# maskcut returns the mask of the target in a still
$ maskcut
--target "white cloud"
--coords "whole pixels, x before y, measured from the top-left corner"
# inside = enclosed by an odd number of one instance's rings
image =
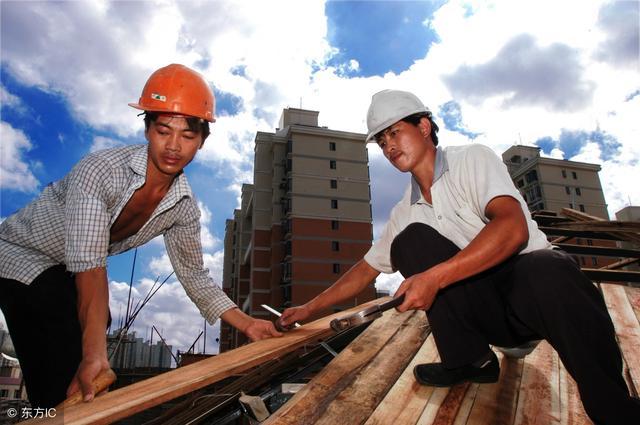
[[[148,339],[153,325],[162,333],[168,344],[173,345],[174,352],[178,349],[185,352],[204,328],[204,320],[195,306],[187,296],[181,284],[174,278],[166,282],[154,295],[137,316],[132,329],[136,331],[139,337]],[[124,317],[127,307],[127,298],[129,291],[128,283],[111,281],[110,286],[110,306],[113,318],[112,329],[116,329],[120,323],[121,317]],[[147,295],[155,282],[149,279],[143,279],[132,288],[132,306]],[[219,321],[213,327],[207,324],[207,352],[210,354],[218,351],[218,345],[215,341],[219,334]],[[201,353],[202,349],[203,338],[202,337],[196,347]],[[153,334],[154,341],[158,340],[157,334]]]
[[[125,145],[122,141],[114,139],[101,136],[94,137],[93,143],[90,148],[90,152],[95,152],[101,150],[112,148]]]
[[[27,109],[21,99],[7,90],[4,85],[0,83],[0,104],[3,108],[7,107],[15,109],[19,111],[24,111]]]
[[[35,192],[39,186],[39,182],[30,169],[25,156],[26,152],[32,149],[32,144],[23,132],[14,128],[9,124],[4,121],[0,123],[0,137],[2,140],[2,149],[0,149],[0,187],[7,189],[23,192]]]

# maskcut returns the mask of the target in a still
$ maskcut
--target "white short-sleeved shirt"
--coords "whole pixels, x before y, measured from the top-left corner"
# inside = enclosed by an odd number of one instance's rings
[[[527,222],[529,233],[529,241],[520,254],[524,254],[535,250],[552,248],[545,235],[533,220],[525,202],[513,183],[504,164],[492,150],[483,144],[437,148],[435,163],[434,180],[431,190],[432,205],[425,200],[416,181],[412,178],[403,198],[393,208],[389,219],[381,235],[364,257],[365,261],[376,270],[385,273],[391,273],[395,271],[391,265],[390,248],[395,237],[408,225],[415,222],[429,225],[461,249],[465,248],[477,235],[490,220],[484,215],[487,204],[493,199],[500,196],[509,196],[519,201]]]

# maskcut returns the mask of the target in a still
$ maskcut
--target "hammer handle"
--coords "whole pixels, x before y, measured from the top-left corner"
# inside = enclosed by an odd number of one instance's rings
[[[400,305],[404,302],[405,298],[405,294],[402,294],[402,295],[398,297],[384,303],[378,305],[379,311],[381,312],[386,311],[392,308],[394,308]]]
[[[98,394],[108,388],[116,379],[116,375],[112,369],[107,369],[102,371],[96,376],[92,382],[92,387],[94,391],[94,394]],[[83,400],[83,394],[81,390],[75,392],[60,404],[56,408],[61,409],[77,404]]]

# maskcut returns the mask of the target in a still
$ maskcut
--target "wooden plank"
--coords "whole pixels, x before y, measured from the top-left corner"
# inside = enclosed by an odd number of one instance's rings
[[[278,338],[274,338],[258,341],[184,367],[179,368],[108,393],[88,403],[84,403],[68,408],[57,416],[67,425],[94,424],[107,424],[219,381],[225,378],[248,370],[269,360],[279,357],[304,345],[315,342],[333,333],[329,326],[330,321],[338,317],[359,311],[366,307],[386,301],[391,298],[385,298],[374,300],[354,308],[325,317],[295,329]],[[41,419],[27,422],[31,424],[41,423]]]
[[[623,248],[612,247],[581,245],[573,244],[559,243],[554,245],[570,254],[575,254],[599,256],[634,258],[640,257],[640,250]]]
[[[624,287],[627,297],[638,320],[640,323],[640,288]]]
[[[602,284],[601,287],[604,298],[615,328],[619,343],[625,362],[628,367],[628,373],[631,378],[636,394],[640,389],[640,324],[629,301],[625,289],[620,285]]]
[[[450,388],[435,388],[432,395],[429,399],[425,408],[416,425],[432,425],[434,421],[441,406],[445,400]]]
[[[472,408],[468,414],[467,425],[502,424],[512,424],[514,420],[519,393],[521,384],[524,361],[521,359],[510,358],[505,356],[501,353],[497,353],[500,363],[500,376],[498,382],[491,384],[481,384],[477,391]]]
[[[577,385],[573,379],[562,365],[560,365],[560,404],[561,406],[560,425],[591,425],[592,423],[589,419],[584,410],[577,387]]]
[[[453,425],[466,425],[476,397],[480,384],[475,383],[471,384],[465,395],[465,397],[462,401]]]
[[[439,358],[433,335],[430,335],[391,389],[373,413],[368,419],[365,425],[385,425],[394,423],[399,424],[415,424],[422,413],[428,401],[434,390],[434,387],[421,385],[415,379],[413,373],[414,367],[418,364],[436,362]]]
[[[581,268],[582,271],[590,280],[600,282],[640,282],[640,272],[636,271],[620,270],[608,270],[588,268]]]
[[[356,378],[357,373],[373,359],[404,323],[413,315],[413,311],[398,314],[394,309],[384,313],[382,318],[378,319],[351,343],[320,372],[301,390],[263,423],[265,425],[279,424],[302,425],[315,423],[333,399]]]
[[[376,408],[427,338],[430,333],[430,329],[426,324],[426,318],[423,311],[414,311],[412,315],[403,323],[398,331],[370,362],[358,374],[355,380],[332,401],[316,423],[318,425],[334,425],[338,423],[359,424],[364,423]]]
[[[542,341],[534,351],[526,357],[522,375],[521,387],[516,412],[514,425],[543,425],[556,424],[560,423],[559,400],[559,380],[557,355],[553,349],[546,341]]]
[[[442,404],[438,410],[436,416],[433,421],[432,425],[452,425],[456,419],[462,403],[465,398],[467,392],[471,385],[469,382],[467,382],[451,387]]]

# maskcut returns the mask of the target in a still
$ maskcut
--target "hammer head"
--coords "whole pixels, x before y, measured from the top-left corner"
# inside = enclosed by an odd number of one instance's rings
[[[382,316],[382,313],[377,305],[372,307],[353,314],[335,319],[330,322],[330,326],[334,331],[339,332],[343,331],[350,328],[372,321]]]

